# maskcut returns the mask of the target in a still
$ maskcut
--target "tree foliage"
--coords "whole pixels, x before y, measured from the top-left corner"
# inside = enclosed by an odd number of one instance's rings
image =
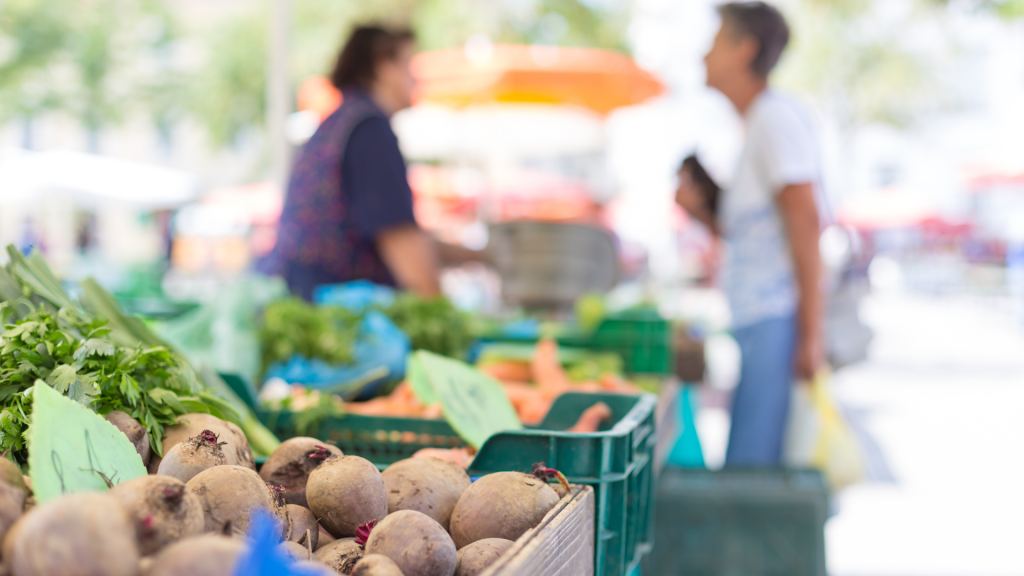
[[[376,23],[413,28],[421,50],[461,46],[472,34],[485,33],[497,41],[540,43],[625,49],[625,12],[618,2],[609,9],[591,7],[578,0],[539,0],[535,2],[501,2],[483,3],[470,0],[379,0],[370,3],[347,0],[301,0],[292,2],[291,72],[294,86],[310,75],[328,73],[340,48],[351,30],[359,24]],[[204,61],[194,85],[191,113],[206,127],[214,146],[229,144],[247,129],[263,127],[265,107],[267,12],[264,6],[254,4],[251,10],[195,32],[204,48]]]
[[[994,14],[999,17],[1010,20],[1024,17],[1024,0],[923,0],[925,3],[941,7],[947,7],[958,4],[963,5],[980,12],[988,12]]]
[[[93,132],[122,120],[127,112],[140,108],[146,109],[155,85],[166,85],[166,75],[160,73],[175,32],[173,21],[163,4],[155,0],[6,0],[0,4],[0,120],[35,116],[55,109],[72,114],[88,131]]]
[[[268,2],[250,2],[227,16],[186,29],[177,23],[167,0],[5,0],[0,3],[0,121],[37,116],[56,110],[72,114],[91,133],[137,112],[146,113],[162,128],[188,115],[204,127],[214,148],[230,145],[248,130],[262,130],[266,106]],[[359,23],[376,22],[413,27],[422,50],[461,46],[470,35],[484,33],[497,42],[518,42],[625,49],[630,0],[374,0],[292,0],[291,72],[294,86],[309,75],[326,73],[350,30]],[[794,44],[778,77],[784,85],[826,96],[847,123],[881,121],[904,125],[934,99],[937,88],[933,62],[904,45],[901,25],[872,29],[870,13],[886,0],[782,0],[796,29]],[[916,0],[920,8],[906,18],[937,17],[948,8],[966,8],[1008,19],[1024,17],[1024,0]],[[182,58],[182,45],[190,56]]]
[[[876,122],[905,127],[924,114],[952,104],[940,81],[939,66],[942,59],[952,56],[956,46],[951,43],[943,47],[944,53],[923,52],[914,48],[906,41],[907,33],[915,24],[941,15],[922,10],[911,11],[894,21],[879,18],[878,9],[882,0],[793,0],[787,3],[787,15],[794,31],[791,48],[785,56],[777,76],[779,83],[794,91],[813,94],[844,127]]]

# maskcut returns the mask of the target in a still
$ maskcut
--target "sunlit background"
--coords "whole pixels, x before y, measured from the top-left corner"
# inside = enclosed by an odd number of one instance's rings
[[[741,125],[725,98],[704,88],[702,58],[718,25],[711,0],[6,0],[0,4],[0,243],[41,247],[54,268],[67,278],[96,277],[141,312],[158,313],[184,301],[202,301],[272,247],[289,160],[332,104],[322,79],[352,25],[375,20],[414,27],[420,50],[456,49],[483,63],[505,44],[529,44],[536,65],[554,65],[568,47],[597,47],[629,54],[667,90],[606,114],[573,105],[536,104],[451,106],[424,101],[394,117],[421,222],[449,241],[476,248],[486,244],[488,222],[526,217],[558,221],[600,221],[613,228],[621,242],[625,280],[617,298],[657,297],[664,311],[707,332],[709,371],[697,423],[709,464],[720,467],[729,423],[722,395],[735,381],[735,350],[725,333],[729,315],[712,282],[717,252],[708,237],[672,204],[676,166],[696,149],[716,180],[727,183],[741,143]],[[779,0],[795,34],[773,82],[799,96],[813,113],[822,147],[829,221],[856,233],[822,245],[847,274],[849,297],[873,335],[868,358],[836,372],[837,392],[869,455],[868,481],[839,493],[827,531],[829,573],[844,576],[1023,574],[1024,444],[1024,139],[1024,2],[1017,0]],[[461,270],[445,277],[445,290],[464,306],[495,307],[494,281],[482,270]]]

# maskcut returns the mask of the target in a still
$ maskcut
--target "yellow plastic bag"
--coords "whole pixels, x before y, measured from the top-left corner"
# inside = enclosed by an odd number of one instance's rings
[[[798,384],[793,391],[783,459],[787,466],[816,468],[822,472],[831,490],[835,491],[861,481],[864,475],[863,455],[856,437],[839,410],[829,388],[829,372],[823,369],[809,385]]]

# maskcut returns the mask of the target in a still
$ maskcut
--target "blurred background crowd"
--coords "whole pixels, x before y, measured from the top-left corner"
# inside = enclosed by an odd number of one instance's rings
[[[275,141],[298,147],[332,104],[322,81],[349,27],[370,20],[412,24],[421,51],[461,47],[469,60],[486,58],[503,43],[530,43],[537,63],[558,60],[558,47],[587,46],[628,52],[665,87],[635,97],[640,104],[608,111],[574,104],[447,107],[423,100],[394,119],[422,217],[427,224],[469,244],[483,244],[477,214],[481,198],[495,198],[491,218],[582,219],[600,211],[652,277],[669,281],[706,275],[710,249],[671,202],[676,166],[685,154],[697,148],[716,179],[727,180],[738,149],[738,123],[723,97],[703,87],[702,56],[716,27],[711,2],[641,0],[446,2],[389,0],[367,3],[306,0],[292,2],[283,16],[267,2],[95,1],[84,11],[72,0],[14,0],[4,5],[0,43],[1,242],[42,245],[58,267],[96,265],[112,276],[168,258],[182,275],[239,270],[273,244],[273,229],[289,156]],[[895,0],[782,1],[796,33],[774,82],[803,96],[818,116],[826,166],[826,189],[836,221],[858,230],[858,250],[897,259],[904,279],[936,290],[963,281],[996,287],[1024,232],[1013,223],[1020,207],[1022,140],[1020,4],[1015,2]],[[26,176],[29,166],[43,166],[45,176]],[[275,82],[283,83],[285,97],[275,96]],[[879,265],[880,275],[898,269]]]

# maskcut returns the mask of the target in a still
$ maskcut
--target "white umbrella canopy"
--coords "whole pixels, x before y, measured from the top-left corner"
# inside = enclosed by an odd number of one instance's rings
[[[605,143],[604,117],[583,108],[560,105],[498,103],[472,106],[456,109],[434,104],[420,104],[396,114],[393,123],[404,154],[411,159],[485,159],[496,154],[517,157],[539,157],[590,153],[602,150]]]
[[[110,205],[120,205],[152,210],[174,208],[196,199],[200,194],[199,184],[195,177],[186,172],[145,163],[98,155],[62,150],[35,152],[17,149],[8,149],[0,152],[0,205],[22,204],[32,202],[44,202],[51,198],[70,201],[81,206],[99,208]]]

